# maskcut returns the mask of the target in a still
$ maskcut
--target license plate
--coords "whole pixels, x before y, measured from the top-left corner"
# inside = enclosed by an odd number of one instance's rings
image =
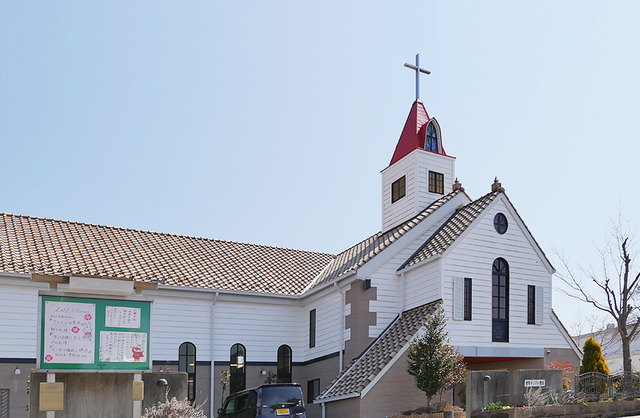
[[[289,409],[277,409],[276,412],[277,415],[289,415]]]

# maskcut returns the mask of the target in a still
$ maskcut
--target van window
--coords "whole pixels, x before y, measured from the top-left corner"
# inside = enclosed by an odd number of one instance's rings
[[[262,392],[262,405],[270,407],[283,406],[291,407],[303,405],[302,392],[299,386],[275,386],[271,387],[263,387]]]

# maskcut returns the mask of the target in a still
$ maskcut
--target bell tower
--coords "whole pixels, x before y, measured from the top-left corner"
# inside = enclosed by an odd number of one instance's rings
[[[447,155],[443,147],[440,127],[436,119],[429,116],[423,103],[419,98],[418,80],[416,81],[416,99],[412,105],[389,166],[382,171],[382,232],[386,231],[415,216],[433,202],[452,190],[455,179],[455,158]],[[419,67],[419,56],[416,55],[416,65],[404,64],[415,71],[417,80],[419,72],[430,74]]]

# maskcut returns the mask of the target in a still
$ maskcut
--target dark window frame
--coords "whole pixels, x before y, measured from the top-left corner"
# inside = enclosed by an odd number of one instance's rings
[[[196,345],[190,342],[184,342],[179,346],[178,367],[178,372],[187,372],[187,398],[192,405],[195,401],[196,397]]]
[[[320,380],[319,378],[307,381],[307,403],[309,404],[313,403],[313,401],[320,393]]]
[[[429,180],[429,192],[444,195],[444,174],[429,170],[428,174]]]
[[[311,348],[315,347],[316,343],[316,332],[317,314],[316,309],[312,309],[309,313],[309,348]]]
[[[528,285],[527,306],[527,324],[531,324],[536,325],[536,286]]]
[[[494,216],[494,228],[500,235],[505,234],[508,228],[508,221],[506,217],[502,212],[498,213]]]
[[[439,140],[438,137],[438,133],[434,123],[430,122],[427,126],[425,138],[425,150],[434,152],[438,152],[438,144]]]
[[[392,183],[391,188],[391,202],[392,204],[406,196],[406,176],[402,176]]]
[[[282,345],[278,348],[277,355],[277,377],[278,383],[292,383],[292,350],[290,346],[286,345]]]
[[[230,350],[230,377],[229,386],[230,394],[246,389],[246,366],[247,362],[246,357],[246,350],[245,346],[239,343],[235,343]],[[239,356],[242,356],[242,366],[238,361]]]
[[[464,314],[463,319],[468,321],[472,320],[472,278],[464,278]]]
[[[492,342],[509,342],[509,266],[506,260],[502,258],[498,258],[493,262],[492,269]]]

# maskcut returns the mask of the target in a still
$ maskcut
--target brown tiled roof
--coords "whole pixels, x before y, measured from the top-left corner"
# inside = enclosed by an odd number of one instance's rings
[[[358,394],[362,392],[366,387],[414,336],[422,326],[430,314],[436,310],[440,300],[406,311],[393,322],[372,344],[360,357],[351,362],[338,376],[318,398],[319,400]]]
[[[104,226],[0,213],[0,271],[18,273],[41,272],[53,274],[68,274],[127,278],[144,281],[161,280],[170,285],[282,294],[299,295],[335,256],[329,254],[273,247]]]
[[[444,253],[451,245],[497,196],[501,191],[495,191],[485,195],[474,201],[456,210],[448,220],[444,222],[424,244],[406,261],[397,270],[405,268],[436,255]]]
[[[386,232],[380,232],[366,239],[337,255],[335,258],[314,282],[313,287],[317,286],[330,282],[339,277],[345,274],[356,270],[372,259],[390,245],[396,241],[450,200],[457,194],[462,192],[461,189],[450,193],[435,201],[416,216],[413,218]]]

